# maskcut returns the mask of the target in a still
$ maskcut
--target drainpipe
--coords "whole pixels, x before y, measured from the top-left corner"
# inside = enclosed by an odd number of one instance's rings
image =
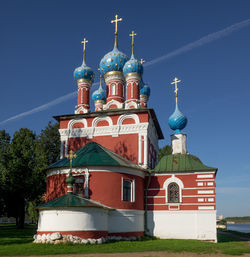
[[[151,179],[151,171],[147,171],[148,173],[148,181],[146,187],[144,191],[144,211],[145,209],[144,216],[144,233],[146,236],[149,232],[149,230],[147,224],[148,217],[147,206],[147,200],[148,190]]]

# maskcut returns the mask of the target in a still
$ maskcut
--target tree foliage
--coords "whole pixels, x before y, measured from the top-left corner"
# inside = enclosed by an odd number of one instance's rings
[[[168,145],[164,146],[165,147],[159,149],[158,156],[158,160],[159,162],[161,158],[166,155],[170,155],[172,153],[172,149],[171,146]]]
[[[58,124],[53,125],[50,121],[48,125],[37,137],[30,129],[22,128],[13,135],[13,139],[11,141],[9,135],[4,131],[0,131],[0,211],[0,215],[4,213],[9,217],[11,216],[16,218],[16,223],[18,227],[22,228],[24,224],[25,215],[26,209],[34,220],[36,217],[36,213],[32,211],[32,208],[41,201],[42,196],[45,192],[46,186],[46,174],[44,170],[47,166],[54,162],[59,158],[60,150],[60,137],[58,131]]]

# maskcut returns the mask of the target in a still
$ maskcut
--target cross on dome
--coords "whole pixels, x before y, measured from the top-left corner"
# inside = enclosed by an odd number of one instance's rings
[[[176,76],[173,81],[173,82],[170,83],[175,85],[175,90],[174,90],[176,98],[176,105],[178,101],[178,83],[182,82],[180,81],[182,80],[179,80]]]
[[[71,149],[68,155],[66,155],[67,159],[71,160],[70,161],[70,170],[72,170],[72,162],[73,158],[76,158],[77,156]]]
[[[83,44],[83,60],[85,63],[85,53],[86,47],[86,43],[88,43],[88,39],[87,41],[85,37],[83,41],[81,41],[81,44]]]
[[[122,18],[119,18],[118,20],[118,14],[115,15],[115,20],[111,20],[111,23],[115,23],[115,44],[113,45],[117,46],[117,33],[118,35],[117,28],[117,23],[120,21],[122,21]]]
[[[134,53],[134,36],[138,35],[136,33],[135,34],[133,30],[131,34],[128,35],[132,37],[132,56]]]
[[[141,58],[140,63],[142,64],[146,62],[145,60]]]

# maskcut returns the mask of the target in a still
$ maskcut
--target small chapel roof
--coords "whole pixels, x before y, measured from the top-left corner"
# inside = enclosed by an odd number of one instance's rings
[[[72,167],[89,166],[120,166],[130,168],[138,169],[142,169],[142,168],[132,162],[121,156],[115,153],[99,144],[95,142],[90,142],[88,144],[76,151],[76,156],[77,157],[72,160]],[[65,157],[66,158],[64,158],[49,166],[47,169],[59,167],[69,167],[70,165],[70,160]]]
[[[47,209],[60,207],[65,208],[73,207],[71,208],[78,207],[92,207],[99,208],[110,209],[111,211],[112,208],[95,201],[85,198],[69,193],[64,195],[50,201],[40,205],[35,208],[38,209]]]
[[[176,154],[166,155],[160,159],[160,160],[157,165],[152,171],[154,173],[158,173],[177,172],[184,172],[205,171],[217,171],[217,168],[207,166],[203,164],[199,158],[193,155],[186,153],[188,154]]]

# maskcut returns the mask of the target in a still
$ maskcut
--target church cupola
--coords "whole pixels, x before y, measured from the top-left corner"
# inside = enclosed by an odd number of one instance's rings
[[[174,134],[172,136],[171,134],[172,152],[174,154],[178,154],[178,153],[182,154],[186,154],[187,153],[186,146],[186,134],[181,133],[181,129],[182,131],[186,126],[188,121],[185,115],[182,114],[178,107],[178,88],[177,84],[181,81],[176,78],[175,77],[174,81],[170,84],[175,84],[175,89],[176,105],[174,113],[169,117],[168,123],[171,129],[174,130]]]
[[[100,75],[100,85],[98,89],[94,91],[92,95],[92,99],[94,102],[95,107],[95,111],[99,111],[103,110],[103,105],[105,104],[106,98],[106,92],[102,87],[102,75]]]
[[[88,41],[84,38],[85,39],[81,42],[83,45],[83,61],[81,66],[75,69],[74,74],[74,79],[76,80],[78,88],[78,106],[77,104],[76,109],[75,113],[77,114],[82,113],[88,113],[90,110],[90,99],[89,101],[90,95],[90,88],[94,80],[94,73],[91,68],[86,65],[85,60],[85,50],[86,44]]]
[[[128,59],[126,55],[118,50],[117,35],[118,37],[117,28],[117,23],[123,19],[121,18],[118,19],[117,13],[115,16],[115,20],[112,20],[111,23],[115,23],[115,38],[114,49],[103,57],[100,63],[100,71],[104,78],[105,82],[107,86],[107,104],[105,105],[105,109],[122,108],[124,101],[124,89],[125,81],[123,73],[123,68]]]
[[[140,104],[141,108],[145,108],[147,107],[147,103],[150,95],[150,87],[146,84],[144,83],[142,79],[141,78],[140,87]]]
[[[143,72],[143,67],[142,65],[143,61],[141,58],[141,62],[134,58],[134,36],[137,34],[132,31],[133,32],[129,35],[132,37],[132,52],[130,60],[126,62],[123,69],[123,73],[125,77],[126,81],[126,91],[127,97],[126,101],[125,108],[129,109],[130,108],[137,108],[140,106],[139,103],[139,94],[141,77]]]

